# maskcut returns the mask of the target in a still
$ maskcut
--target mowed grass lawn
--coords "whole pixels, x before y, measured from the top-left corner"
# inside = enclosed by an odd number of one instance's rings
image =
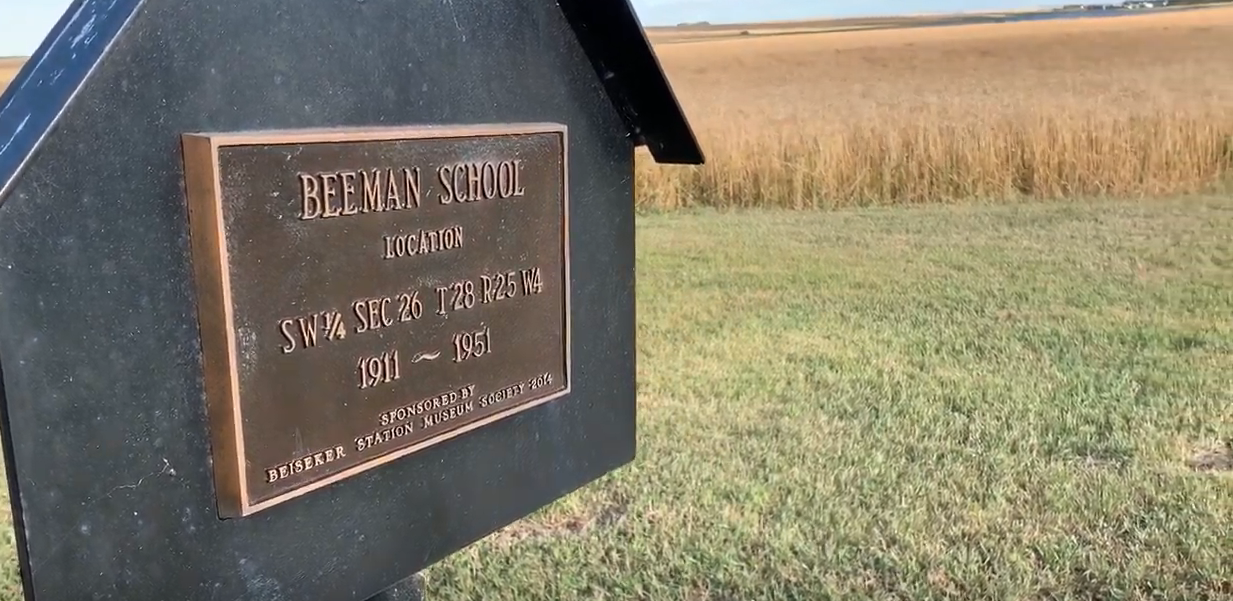
[[[677,213],[639,217],[640,456],[635,464],[429,570],[429,596],[440,601],[555,599],[730,601],[762,599],[1233,599],[1233,474],[1221,470],[1233,432],[1233,199],[1196,198],[1154,202],[813,212]]]

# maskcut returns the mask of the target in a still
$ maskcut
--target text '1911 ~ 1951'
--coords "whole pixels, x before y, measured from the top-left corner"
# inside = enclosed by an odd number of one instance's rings
[[[566,128],[556,125],[477,127],[191,134],[184,137],[188,207],[219,508],[223,518],[248,515],[564,395],[570,390],[569,274]]]

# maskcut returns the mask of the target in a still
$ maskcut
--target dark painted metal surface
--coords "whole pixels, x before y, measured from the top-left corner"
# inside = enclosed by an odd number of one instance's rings
[[[134,9],[143,0],[75,0],[17,76],[0,95],[0,203],[10,180],[51,127],[63,107],[106,50],[109,43],[126,22]]]
[[[416,575],[403,581],[387,590],[369,599],[368,601],[425,601],[426,593],[425,588],[425,582],[422,575],[416,573]]]
[[[4,364],[5,428],[24,579],[32,599],[117,599],[355,601],[367,599],[409,575],[631,460],[635,450],[632,148],[626,128],[561,10],[554,3],[500,0],[409,3],[398,0],[218,1],[205,3],[145,0],[114,40],[103,28],[84,48],[104,56],[62,111],[47,135],[19,133],[21,153],[43,139],[18,175],[6,154],[0,210],[0,357]],[[220,521],[216,510],[179,138],[184,132],[315,127],[486,123],[559,122],[569,126],[571,274],[574,383],[570,395],[248,518]],[[20,90],[5,97],[5,137],[14,130],[12,107],[35,104]],[[74,20],[46,56],[62,56],[85,25]],[[93,27],[125,21],[135,4],[119,0]],[[94,59],[80,54],[77,81]]]
[[[630,0],[560,0],[559,4],[567,16],[600,77],[638,144],[646,144],[658,163],[699,164],[704,161],[704,155],[654,52]]]

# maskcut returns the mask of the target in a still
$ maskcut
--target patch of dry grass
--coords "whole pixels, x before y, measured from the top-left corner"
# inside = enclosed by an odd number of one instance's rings
[[[4,90],[10,81],[15,78],[25,59],[0,58],[0,93]]]
[[[813,208],[993,199],[1163,196],[1207,191],[1227,182],[1233,163],[1233,7],[1118,18],[848,32],[811,35],[738,37],[685,44],[659,44],[657,51],[701,139],[710,163],[702,168],[658,167],[643,159],[638,172],[639,202],[643,207],[666,208],[699,205]]]

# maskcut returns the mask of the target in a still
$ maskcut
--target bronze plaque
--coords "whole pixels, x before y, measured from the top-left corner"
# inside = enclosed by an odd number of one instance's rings
[[[516,126],[192,134],[184,136],[185,171],[218,504],[222,518],[248,515],[566,394],[570,388],[570,359],[566,128],[559,125]]]

